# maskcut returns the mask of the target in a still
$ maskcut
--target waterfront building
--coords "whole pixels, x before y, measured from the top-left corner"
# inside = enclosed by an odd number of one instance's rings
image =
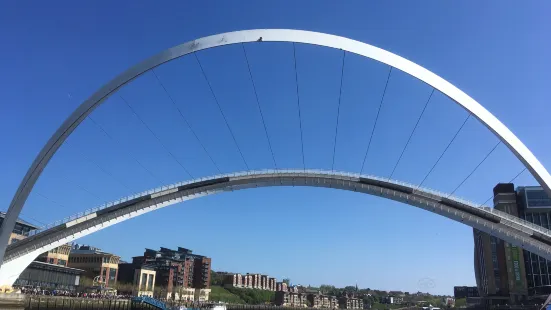
[[[27,237],[29,232],[33,230],[40,228],[36,226],[19,218],[18,218],[15,225],[11,235],[10,235],[9,239],[8,244],[11,244]],[[1,225],[4,219],[6,214],[4,212],[0,212],[0,225]]]
[[[261,275],[260,278],[260,289],[264,290],[268,290],[268,278],[270,278],[266,275]]]
[[[283,282],[276,282],[276,291],[284,291],[284,292],[288,291],[288,287],[287,283]]]
[[[243,282],[245,278],[240,274],[235,274],[229,273],[224,275],[223,281],[223,285],[226,287],[237,287],[239,288],[244,287]]]
[[[454,289],[454,298],[457,299],[473,297],[480,297],[479,292],[477,287],[475,286],[455,286]]]
[[[242,275],[238,273],[225,273],[223,276],[223,285],[226,287],[251,288],[253,288],[265,290],[276,291],[276,279],[267,275],[254,274],[250,274]]]
[[[248,288],[252,288],[252,276],[248,274],[242,276],[242,283],[243,287]]]
[[[530,186],[528,187],[518,187],[516,191],[519,217],[527,221],[542,226],[547,229],[551,229],[551,200],[542,187],[536,186]],[[543,294],[548,296],[551,292],[549,289],[551,286],[551,262],[539,256],[524,250],[523,251],[524,262],[526,273],[526,283],[528,290],[530,296]]]
[[[344,309],[363,309],[363,299],[354,297],[354,294],[349,293],[345,293],[340,297],[338,298],[339,306],[339,308]]]
[[[67,266],[70,252],[71,250],[71,244],[65,244],[46,252],[41,254],[34,260],[38,261],[61,266]]]
[[[335,296],[330,296],[328,297],[329,301],[329,309],[338,309],[339,307],[339,302],[337,297]]]
[[[277,306],[292,307],[299,308],[304,307],[308,307],[308,303],[307,294],[303,293],[290,292],[282,291],[276,291],[275,296],[275,303]]]
[[[273,277],[269,277],[268,280],[268,289],[272,291],[276,291],[276,278]]]
[[[110,253],[104,252],[97,248],[85,245],[74,245],[69,254],[68,265],[69,267],[85,270],[84,276],[88,277],[91,279],[98,279],[100,284],[101,283],[107,287],[115,285],[117,280],[118,268],[120,257]]]
[[[547,296],[551,291],[551,262],[543,258],[473,228],[475,247],[475,274],[479,295],[490,304],[519,303],[528,298],[533,298],[539,296]],[[551,201],[542,187],[519,187],[515,190],[513,183],[500,183],[494,187],[494,208],[546,228],[551,228]]]
[[[260,284],[261,276],[260,274],[250,274],[252,283],[251,284],[252,288],[259,289],[261,288],[261,282]]]
[[[119,263],[118,279],[119,287],[123,287],[127,291],[122,291],[119,288],[119,293],[131,294],[134,296],[144,296],[153,297],[154,293],[156,272],[152,266],[144,265],[138,265],[131,263]],[[128,284],[127,288],[122,284]]]
[[[86,271],[79,269],[66,267],[64,266],[36,261],[33,261],[19,276],[15,282],[13,287],[26,287],[24,286],[38,287],[49,290],[64,290],[73,291],[80,286],[80,281],[81,275]]]
[[[160,290],[161,295],[156,297],[169,299],[189,301],[207,301],[210,293],[211,259],[201,255],[195,254],[190,250],[185,248],[179,247],[175,250],[161,247],[159,251],[150,249],[146,249],[143,256],[133,257],[133,264],[141,266],[145,265],[150,266],[156,271],[155,284]]]

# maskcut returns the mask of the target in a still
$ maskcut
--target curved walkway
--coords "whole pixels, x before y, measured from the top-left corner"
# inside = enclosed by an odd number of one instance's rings
[[[545,258],[551,259],[551,231],[505,213],[486,207],[478,207],[474,204],[445,194],[404,183],[375,177],[355,174],[313,170],[269,170],[221,175],[178,183],[127,197],[115,202],[98,207],[68,218],[47,229],[35,232],[27,238],[11,245],[7,248],[4,263],[0,269],[0,285],[11,285],[26,266],[39,254],[61,245],[123,221],[157,209],[184,201],[216,193],[261,187],[278,186],[303,186],[331,188],[359,192],[409,204],[446,217],[490,234]]]

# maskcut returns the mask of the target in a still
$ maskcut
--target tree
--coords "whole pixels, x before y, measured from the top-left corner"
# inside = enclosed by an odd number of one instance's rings
[[[211,271],[211,273],[210,282],[211,286],[222,286],[223,284],[223,275],[220,274],[214,271]]]
[[[344,291],[348,292],[352,292],[356,291],[356,287],[354,286],[346,286],[344,289]]]
[[[456,299],[455,302],[455,308],[459,308],[467,306],[466,305],[466,298],[459,298],[461,299]]]
[[[290,279],[288,278],[284,278],[282,281],[282,282],[288,284],[286,285],[290,285]]]

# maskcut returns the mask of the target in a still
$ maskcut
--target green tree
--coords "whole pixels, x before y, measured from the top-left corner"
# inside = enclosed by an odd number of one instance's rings
[[[461,299],[456,299],[455,302],[455,308],[467,307],[466,306],[466,298],[459,298]]]
[[[282,279],[282,282],[288,284],[286,285],[290,285],[290,279],[289,278],[286,278]]]
[[[211,271],[211,273],[210,282],[211,286],[222,286],[223,284],[223,275],[220,274],[214,271]]]

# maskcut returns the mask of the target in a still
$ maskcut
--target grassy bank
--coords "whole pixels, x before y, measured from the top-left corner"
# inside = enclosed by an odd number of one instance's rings
[[[209,298],[210,300],[215,301],[220,301],[228,303],[237,304],[245,304],[245,302],[238,296],[220,286],[211,286],[211,292]]]

